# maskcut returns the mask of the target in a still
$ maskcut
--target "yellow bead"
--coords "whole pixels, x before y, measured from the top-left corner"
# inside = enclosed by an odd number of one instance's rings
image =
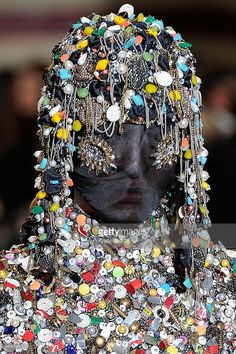
[[[51,213],[52,212],[56,212],[59,208],[60,207],[59,203],[53,203],[50,208]]]
[[[74,120],[73,125],[72,127],[74,131],[80,131],[82,126],[81,122],[78,120]]]
[[[204,207],[205,206],[200,206],[199,208],[202,214],[204,215],[208,215],[209,214],[209,210]]]
[[[83,40],[79,42],[78,42],[75,47],[76,47],[77,51],[78,50],[82,49],[88,46],[88,40]]]
[[[178,90],[173,90],[169,92],[170,97],[172,101],[180,101],[182,97],[180,91]]]
[[[77,255],[81,255],[83,250],[82,249],[80,246],[78,246],[75,248],[75,252]]]
[[[205,267],[209,267],[210,263],[206,260],[204,265]]]
[[[115,16],[114,21],[115,24],[120,25],[124,22],[127,21],[121,16]]]
[[[153,84],[147,84],[146,87],[146,92],[150,94],[152,94],[156,92],[157,91],[157,87]]]
[[[142,22],[144,18],[144,14],[143,13],[139,13],[137,17],[137,21],[140,22]]]
[[[159,257],[159,256],[161,252],[160,248],[155,246],[154,247],[152,253],[152,257],[155,258]]]
[[[61,120],[61,117],[59,112],[58,112],[54,114],[51,119],[53,123],[54,123],[58,124]]]
[[[158,31],[151,28],[148,30],[148,32],[149,34],[155,37],[157,37],[158,33]]]
[[[191,159],[192,157],[192,151],[189,149],[185,151],[184,157],[187,159]]]
[[[79,286],[78,290],[80,295],[84,296],[89,294],[90,292],[90,288],[88,284],[84,283],[80,285]]]
[[[178,349],[175,347],[171,345],[167,347],[167,352],[170,354],[177,354],[178,353]]]
[[[99,226],[93,226],[91,230],[91,232],[94,236],[98,236],[100,232],[100,230]]]
[[[128,328],[124,325],[120,325],[118,328],[118,332],[121,334],[122,334],[126,333],[127,329]]]
[[[205,190],[209,190],[210,189],[210,185],[206,182],[204,181],[202,182],[202,186]]]
[[[63,298],[59,297],[56,299],[55,305],[60,307],[64,302]]]
[[[62,139],[67,140],[69,133],[69,131],[68,130],[64,128],[60,128],[57,132],[57,134],[56,134],[58,139]]]
[[[42,191],[40,191],[36,194],[36,198],[39,199],[44,199],[46,196],[46,192]]]
[[[192,75],[192,80],[191,78],[192,81],[192,83],[195,87],[198,83],[196,75]]]
[[[104,268],[107,270],[109,270],[113,268],[113,265],[111,261],[106,261],[104,264]]]
[[[0,273],[0,279],[4,279],[8,276],[8,272],[5,270],[1,270]]]
[[[155,289],[151,289],[149,292],[150,296],[156,296],[157,294],[157,290]]]
[[[186,321],[189,326],[190,324],[190,326],[194,324],[194,319],[192,317],[188,317]]]
[[[230,267],[230,263],[229,262],[227,259],[223,259],[225,260],[222,260],[221,265],[224,267]]]
[[[88,26],[84,29],[84,33],[89,36],[90,35],[93,33],[94,30],[95,29],[89,26]]]
[[[96,66],[96,70],[101,71],[105,70],[108,64],[108,60],[106,59],[102,59],[98,61]]]
[[[98,308],[104,310],[107,306],[106,302],[103,300],[102,300],[98,302]]]

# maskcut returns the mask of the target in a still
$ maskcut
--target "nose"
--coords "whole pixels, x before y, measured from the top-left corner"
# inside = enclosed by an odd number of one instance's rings
[[[129,178],[134,179],[139,178],[139,177],[141,173],[141,167],[140,154],[140,150],[136,145],[130,152],[126,161],[125,170],[126,173]]]

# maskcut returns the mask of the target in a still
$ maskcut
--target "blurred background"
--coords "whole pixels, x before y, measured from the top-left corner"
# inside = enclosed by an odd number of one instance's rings
[[[33,186],[35,177],[33,152],[37,149],[36,132],[36,106],[42,84],[43,69],[50,64],[50,52],[55,43],[59,42],[68,30],[71,24],[76,22],[79,17],[94,13],[101,14],[115,12],[127,1],[88,0],[84,1],[78,0],[0,0],[0,248],[6,248],[18,241],[18,229],[28,213],[28,206],[35,194]],[[171,26],[182,34],[183,38],[193,44],[193,51],[198,63],[198,74],[203,80],[202,90],[205,109],[203,117],[206,145],[210,153],[207,166],[211,177],[210,181],[211,187],[209,207],[213,223],[236,223],[235,206],[236,194],[235,177],[236,155],[236,43],[235,39],[236,7],[236,0],[168,0],[152,0],[138,1],[128,1],[135,6],[135,14],[142,12],[146,15],[152,14],[157,18],[163,20],[166,26]]]

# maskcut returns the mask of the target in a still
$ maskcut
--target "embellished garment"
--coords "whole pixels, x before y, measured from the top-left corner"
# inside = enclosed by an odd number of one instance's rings
[[[67,206],[65,217],[55,220],[58,231],[57,244],[45,244],[35,236],[31,236],[26,244],[15,246],[1,255],[0,271],[1,335],[0,348],[2,353],[116,353],[120,354],[131,353],[136,354],[153,353],[236,353],[235,331],[236,327],[235,315],[236,267],[236,252],[227,250],[221,244],[215,245],[210,241],[206,231],[199,231],[192,241],[192,270],[180,282],[181,276],[175,272],[173,242],[167,237],[170,232],[166,218],[156,211],[127,238],[114,229],[110,230],[104,225],[91,218],[75,205]]]

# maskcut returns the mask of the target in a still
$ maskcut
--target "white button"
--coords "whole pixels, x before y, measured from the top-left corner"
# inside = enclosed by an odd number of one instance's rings
[[[49,342],[52,338],[52,332],[48,329],[41,329],[39,333],[38,334],[38,338],[41,342],[46,343],[44,342]]]
[[[46,311],[53,307],[53,304],[51,300],[46,298],[42,298],[38,300],[37,304],[37,308]]]
[[[156,79],[156,80],[160,86],[166,87],[170,86],[173,80],[171,75],[167,72],[165,71],[161,71],[154,74],[154,75]]]
[[[89,316],[84,314],[80,314],[79,317],[80,319],[80,323],[79,321],[78,326],[83,328],[87,327],[90,323],[91,321]]]
[[[88,258],[90,255],[90,251],[87,249],[86,249],[82,251],[82,255],[83,257]]]
[[[207,337],[202,336],[201,335],[198,339],[199,344],[204,345],[205,345],[207,341],[206,338]]]
[[[30,301],[25,301],[24,306],[25,309],[30,309],[32,306],[32,302]]]
[[[107,111],[107,118],[110,122],[114,122],[120,119],[120,109],[118,105],[113,105],[109,107]]]
[[[91,293],[96,294],[99,290],[98,286],[96,285],[91,285],[90,288]]]
[[[115,292],[115,296],[113,297],[120,299],[124,298],[126,295],[127,291],[125,287],[121,285],[116,285],[113,289]]]
[[[12,318],[16,317],[16,315],[15,311],[11,310],[7,313],[7,317],[10,319],[14,319]]]
[[[151,354],[158,354],[159,352],[159,348],[157,346],[153,346],[152,348],[151,346]]]

